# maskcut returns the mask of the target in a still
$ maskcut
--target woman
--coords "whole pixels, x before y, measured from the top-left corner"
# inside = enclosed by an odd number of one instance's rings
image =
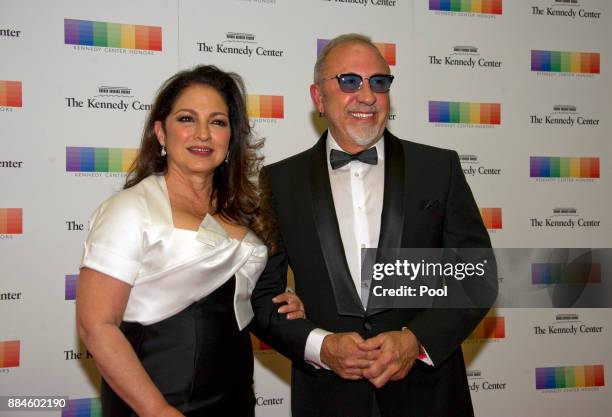
[[[145,127],[139,152],[122,191],[104,202],[93,215],[83,255],[77,293],[77,323],[80,336],[95,359],[102,376],[102,403],[104,416],[179,416],[254,415],[253,360],[249,333],[244,329],[253,316],[249,296],[267,260],[267,248],[260,238],[270,245],[270,229],[260,208],[258,191],[253,181],[261,160],[255,153],[260,144],[253,144],[243,96],[243,83],[237,75],[225,73],[212,66],[202,66],[176,74],[163,85],[155,101]],[[289,302],[278,310],[291,318],[303,317],[301,301],[287,292],[275,298],[275,302]]]

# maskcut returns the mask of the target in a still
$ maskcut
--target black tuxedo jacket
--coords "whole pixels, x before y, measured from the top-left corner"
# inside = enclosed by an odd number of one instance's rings
[[[294,417],[370,417],[373,394],[384,417],[461,417],[473,414],[460,345],[487,312],[482,309],[364,309],[348,269],[335,213],[327,166],[325,132],[315,146],[299,154],[264,168],[262,178],[270,193],[270,200],[277,219],[280,235],[279,250],[271,256],[251,298],[256,316],[250,328],[258,337],[292,360],[292,411]],[[453,247],[474,248],[490,247],[490,240],[471,192],[463,174],[456,152],[401,140],[385,131],[385,182],[379,248]],[[324,369],[316,369],[304,361],[305,342],[311,330],[317,327],[333,332],[358,332],[366,339],[384,331],[399,330],[405,326],[412,330],[435,364],[433,368],[418,361],[404,379],[388,383],[378,390],[366,380],[347,381]],[[307,319],[289,321],[275,311],[279,308],[270,299],[285,289],[288,264],[294,273],[297,293],[305,305]]]

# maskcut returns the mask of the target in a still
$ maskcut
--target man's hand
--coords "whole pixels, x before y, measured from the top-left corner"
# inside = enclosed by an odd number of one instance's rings
[[[369,352],[360,348],[359,345],[365,341],[358,333],[352,332],[350,333],[336,333],[325,336],[321,347],[320,356],[321,361],[342,378],[353,380],[363,379],[363,370],[372,365],[372,359],[377,357],[375,349]]]
[[[363,377],[367,378],[372,384],[379,388],[385,385],[389,380],[394,381],[405,377],[412,367],[420,352],[420,345],[415,335],[409,330],[384,332],[359,344],[358,348],[371,352],[380,352],[377,354],[372,354],[369,358],[377,357],[367,369],[363,369]]]

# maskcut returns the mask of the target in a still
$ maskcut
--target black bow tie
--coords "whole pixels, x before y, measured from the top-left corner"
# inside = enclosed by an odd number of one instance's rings
[[[330,155],[330,164],[334,170],[343,166],[347,164],[351,161],[356,160],[367,164],[376,165],[377,163],[377,152],[376,147],[372,147],[357,154],[349,154],[340,150],[332,149]]]

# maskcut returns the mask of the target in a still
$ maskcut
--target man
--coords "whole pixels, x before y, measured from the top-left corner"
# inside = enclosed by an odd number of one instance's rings
[[[252,297],[256,318],[252,328],[258,336],[292,360],[292,411],[294,417],[370,417],[377,414],[390,417],[461,417],[473,414],[460,345],[486,313],[484,309],[443,310],[439,309],[376,309],[368,305],[369,281],[361,280],[360,249],[364,247],[385,248],[490,247],[490,240],[464,176],[456,153],[398,139],[385,129],[389,108],[390,69],[376,47],[364,36],[349,33],[330,41],[317,60],[311,94],[316,107],[328,119],[329,129],[311,149],[265,168],[262,178],[270,193],[270,202],[278,223],[279,243],[256,287]],[[305,305],[307,320],[288,321],[278,313],[271,299],[285,288],[288,263],[294,272],[297,293]]]

